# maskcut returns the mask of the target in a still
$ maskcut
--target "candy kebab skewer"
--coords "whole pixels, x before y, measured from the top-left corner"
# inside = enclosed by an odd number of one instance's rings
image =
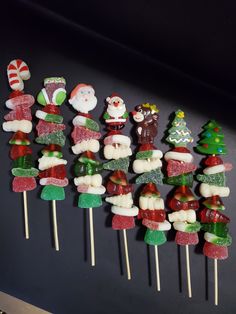
[[[68,185],[68,180],[66,177],[66,167],[67,161],[63,159],[62,148],[65,144],[66,139],[63,133],[65,126],[63,123],[63,118],[58,107],[62,105],[66,98],[66,92],[65,87],[66,83],[64,78],[60,77],[52,77],[44,79],[44,87],[37,96],[37,101],[45,108],[36,111],[36,117],[40,119],[36,127],[38,136],[35,140],[38,144],[48,145],[41,150],[43,156],[38,160],[40,173],[39,174],[40,181],[39,182],[43,187],[41,193],[41,199],[49,201],[52,201],[52,207],[53,229],[55,250],[59,251],[59,246],[56,207],[56,201],[63,200],[65,199],[65,194],[64,187]]]
[[[158,113],[159,111],[155,105],[147,104],[142,104],[135,107],[135,111],[132,112],[134,121],[137,123],[136,128],[136,133],[138,137],[139,150],[136,155],[136,158],[133,164],[133,169],[136,174],[142,174],[136,179],[136,183],[145,184],[139,198],[139,209],[140,207],[138,218],[142,220],[142,224],[147,227],[147,229],[144,240],[148,245],[154,246],[156,268],[157,284],[157,290],[160,291],[160,277],[158,253],[158,246],[164,244],[166,241],[166,237],[164,231],[170,230],[171,224],[166,219],[166,214],[164,210],[164,202],[155,184],[162,184],[163,175],[161,171],[162,164],[161,159],[164,154],[154,146],[154,139],[157,135],[157,131],[158,125],[157,121],[159,117]]]
[[[91,265],[95,267],[95,252],[94,237],[93,214],[93,208],[101,207],[102,203],[101,195],[105,193],[105,188],[102,184],[102,177],[100,173],[102,170],[102,164],[96,160],[95,153],[99,152],[100,145],[98,140],[101,136],[98,123],[93,118],[89,112],[95,108],[97,104],[97,100],[94,89],[91,85],[83,84],[78,84],[71,93],[71,96],[69,102],[78,113],[76,117],[73,120],[74,127],[71,136],[75,145],[72,148],[73,153],[77,155],[81,154],[76,163],[74,169],[75,177],[74,182],[77,187],[77,191],[79,192],[78,205],[79,208],[85,208],[89,209],[90,238],[91,254]]]
[[[3,122],[3,130],[9,132],[15,132],[9,143],[11,144],[10,157],[13,161],[13,166],[12,173],[14,177],[12,184],[12,188],[14,192],[23,192],[24,214],[24,220],[25,238],[29,240],[28,210],[27,197],[27,191],[30,191],[36,188],[36,180],[35,178],[38,174],[38,170],[33,167],[32,153],[32,149],[29,147],[30,143],[28,136],[32,129],[32,117],[30,108],[34,103],[35,101],[33,96],[28,94],[24,94],[24,85],[23,80],[28,80],[30,77],[29,69],[27,65],[24,61],[18,59],[10,62],[7,69],[7,73],[10,87],[13,91],[6,102],[6,107],[11,110],[4,118],[7,122]]]
[[[195,245],[199,241],[197,232],[200,230],[200,223],[196,219],[196,211],[199,207],[199,204],[190,189],[193,183],[193,176],[192,172],[196,170],[196,166],[192,163],[193,157],[189,150],[186,148],[187,144],[193,142],[193,138],[191,136],[191,131],[186,127],[186,123],[184,120],[184,112],[180,110],[175,112],[175,117],[172,123],[172,127],[168,131],[169,135],[166,139],[170,144],[174,145],[174,148],[166,153],[164,157],[167,162],[167,178],[165,178],[165,183],[172,185],[178,186],[172,198],[168,200],[168,205],[170,209],[174,211],[174,212],[168,215],[169,221],[173,223],[173,227],[176,231],[175,242],[179,245],[185,245],[188,288],[188,296],[192,298],[191,279],[189,253],[189,245]]]
[[[106,101],[107,103],[107,109],[103,117],[104,117],[107,127],[108,132],[104,140],[104,155],[106,159],[111,161],[104,164],[104,169],[114,171],[111,176],[110,176],[106,187],[107,191],[112,196],[106,198],[106,202],[112,204],[111,210],[114,215],[112,219],[112,228],[115,230],[122,230],[124,242],[127,276],[128,280],[131,280],[131,275],[129,259],[128,246],[126,230],[131,229],[135,227],[134,216],[138,215],[138,207],[133,206],[132,191],[132,185],[127,182],[126,172],[128,172],[129,162],[129,156],[133,155],[130,147],[131,143],[130,137],[123,135],[121,131],[125,124],[128,117],[125,104],[122,98],[115,94],[112,94],[111,97],[107,97]]]
[[[232,239],[228,232],[227,224],[231,221],[226,215],[222,214],[222,212],[225,208],[220,197],[229,197],[230,190],[226,185],[225,172],[232,170],[232,165],[229,163],[223,163],[222,159],[218,155],[223,155],[227,153],[224,141],[224,136],[222,132],[222,129],[215,121],[211,120],[203,127],[204,130],[201,134],[201,139],[198,143],[196,150],[202,154],[209,155],[204,161],[205,168],[202,174],[197,174],[197,180],[201,182],[199,190],[201,195],[206,199],[203,202],[204,207],[199,214],[202,228],[205,232],[204,236],[205,242],[203,249],[203,253],[206,257],[214,259],[215,294],[215,305],[218,305],[218,278],[217,261],[225,259],[228,257],[228,246],[232,244]]]

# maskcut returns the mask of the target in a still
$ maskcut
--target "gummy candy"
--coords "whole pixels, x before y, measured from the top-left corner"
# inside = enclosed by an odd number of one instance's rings
[[[109,180],[106,187],[107,193],[117,195],[124,194],[128,194],[126,193],[132,192],[133,189],[131,184],[127,184],[126,186],[121,186],[123,185],[116,184]]]
[[[226,237],[220,237],[214,234],[206,232],[204,235],[205,240],[208,242],[212,243],[216,245],[225,246],[230,246],[232,243],[232,238],[228,233]]]
[[[210,156],[208,157],[204,160],[204,164],[207,166],[212,167],[210,166],[215,166],[221,164],[223,164],[223,160],[220,157],[216,156]]]
[[[29,142],[28,136],[27,134],[20,131],[17,131],[12,137],[9,142],[9,144],[14,145],[14,144],[17,145],[30,145],[30,140]]]
[[[121,158],[117,160],[112,160],[108,162],[103,165],[103,169],[115,171],[116,170],[122,170],[127,173],[128,172],[129,162],[129,157],[125,157],[127,158]]]
[[[185,174],[174,177],[168,177],[164,179],[164,182],[167,184],[180,186],[184,185],[187,186],[192,187],[193,183],[193,174],[191,173],[187,173],[189,174]]]
[[[155,184],[151,182],[150,182],[146,184],[142,190],[140,195],[143,196],[150,197],[154,196],[155,197],[160,197],[160,193],[157,188]]]
[[[62,131],[59,131],[57,132],[45,135],[40,136],[35,139],[36,142],[40,144],[44,144],[48,145],[49,144],[53,144],[61,146],[64,146],[65,144],[65,140],[66,140],[65,136]]]
[[[149,244],[150,245],[160,245],[164,244],[167,240],[166,239],[165,233],[163,231],[153,230],[147,229],[144,239],[145,243]]]
[[[138,219],[147,219],[152,220],[158,222],[164,222],[166,218],[166,215],[165,210],[147,210],[141,209],[139,210]]]
[[[98,163],[96,164],[86,163],[82,163],[79,161],[75,164],[74,168],[74,172],[76,176],[94,175],[95,174],[100,173],[102,170],[103,165]]]
[[[169,177],[176,176],[178,176],[182,174],[192,172],[196,170],[197,168],[194,164],[190,163],[182,163],[179,161],[173,160],[169,160],[168,163],[167,168],[167,172]]]
[[[48,104],[41,110],[44,112],[49,114],[60,115],[60,109],[56,106],[53,104]]]
[[[50,177],[48,178],[44,178],[40,179],[40,184],[43,185],[52,185],[57,186],[64,187],[68,185],[68,180],[67,178],[61,179]]]
[[[10,150],[10,158],[14,160],[20,157],[27,155],[31,155],[32,153],[32,149],[30,147],[22,145],[12,145],[11,149]]]
[[[26,120],[31,121],[32,119],[31,110],[27,107],[29,106],[18,106],[13,110],[8,113],[8,114],[4,116],[4,118],[6,121],[21,120]]]
[[[181,245],[196,245],[199,241],[198,235],[197,232],[193,233],[192,233],[177,231],[176,233],[175,240],[176,244]]]
[[[83,193],[79,195],[78,203],[78,207],[81,208],[91,208],[100,207],[102,204],[102,200],[100,195],[94,194]]]
[[[12,184],[12,188],[14,192],[20,192],[34,190],[36,187],[36,181],[34,177],[14,177]]]
[[[230,220],[226,215],[222,214],[217,210],[213,210],[205,208],[205,209],[202,210],[199,215],[200,217],[201,222],[204,223],[216,222],[229,223],[230,221]]]
[[[203,249],[203,254],[209,258],[217,259],[221,259],[222,260],[228,258],[228,250],[227,246],[222,246],[213,244],[209,242],[205,242]]]
[[[36,129],[38,133],[38,136],[54,133],[56,132],[65,130],[65,126],[64,124],[50,123],[46,122],[43,120],[39,120],[38,125],[37,123]]]
[[[112,219],[112,229],[116,230],[131,229],[135,227],[134,217],[128,216],[114,215]]]
[[[137,178],[136,178],[135,182],[138,184],[144,183],[148,183],[150,182],[162,185],[163,184],[162,179],[163,181],[163,175],[160,168],[153,170],[149,172],[145,173],[141,175]]]
[[[197,180],[211,185],[221,186],[225,186],[225,176],[224,172],[220,172],[222,173],[217,173],[208,175],[198,174],[197,176]]]
[[[35,101],[33,96],[28,94],[16,95],[10,95],[14,97],[12,97],[6,101],[6,107],[13,110],[17,107],[28,107],[28,108],[32,106],[33,105]]]
[[[34,177],[38,176],[38,171],[39,173],[38,169],[32,167],[32,168],[27,169],[17,168],[13,168],[11,171],[14,176],[19,177],[17,176],[22,177]]]
[[[97,122],[92,119],[88,117],[85,117],[79,114],[73,119],[73,124],[76,126],[82,126],[87,128],[93,131],[94,131],[98,132],[99,130],[99,126]]]
[[[93,139],[97,140],[101,137],[101,133],[93,131],[83,127],[74,127],[73,131],[71,135],[75,144],[80,142],[84,140],[88,140]]]
[[[218,222],[216,223],[203,223],[201,227],[203,228],[201,229],[207,232],[212,233],[220,237],[226,237],[228,232],[228,229],[225,223]]]
[[[116,184],[118,184],[124,186],[128,185],[127,179],[125,173],[123,171],[119,170],[115,171],[114,171],[112,175],[109,178],[109,180]]]
[[[214,210],[224,210],[225,208],[225,207],[220,197],[216,195],[215,196],[206,198],[203,202],[203,206],[204,205],[208,208]]]
[[[50,201],[53,200],[64,200],[65,198],[65,192],[63,187],[60,187],[52,185],[48,185],[44,186],[41,192],[41,196],[40,194],[41,199]]]
[[[169,202],[168,204],[171,209],[175,211],[184,210],[191,210],[189,209],[197,210],[199,207],[199,202],[196,200],[183,202],[175,198],[172,198]]]
[[[27,155],[19,157],[18,158],[14,160],[13,165],[14,168],[17,168],[30,169],[33,165],[32,155]]]
[[[59,166],[52,167],[40,172],[39,174],[39,178],[44,178],[51,177],[60,179],[64,179],[66,176],[66,170],[65,165],[57,165]]]

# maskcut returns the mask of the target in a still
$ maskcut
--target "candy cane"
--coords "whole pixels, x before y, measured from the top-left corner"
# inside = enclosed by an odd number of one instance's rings
[[[18,90],[22,91],[24,89],[24,85],[23,80],[28,80],[30,77],[30,73],[28,65],[23,61],[19,59],[16,59],[11,61],[7,68],[7,73],[9,84],[12,90]]]

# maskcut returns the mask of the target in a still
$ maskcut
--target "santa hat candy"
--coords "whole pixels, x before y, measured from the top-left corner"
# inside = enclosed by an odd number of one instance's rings
[[[74,167],[74,171],[75,175],[74,182],[79,193],[78,202],[78,208],[89,208],[91,251],[91,262],[92,266],[95,266],[95,254],[93,228],[93,213],[92,209],[102,206],[102,200],[101,195],[105,193],[105,188],[102,184],[102,178],[101,174],[102,168],[102,164],[95,158],[95,153],[98,152],[100,147],[99,140],[101,136],[98,123],[94,120],[89,112],[95,108],[97,103],[97,99],[95,95],[95,91],[91,85],[83,84],[78,84],[72,91],[69,103],[78,111],[78,115],[73,120],[74,127],[71,136],[74,144],[72,147],[73,154],[80,155]]]
[[[203,127],[204,131],[200,135],[200,139],[196,148],[197,151],[203,154],[210,155],[204,161],[205,167],[202,174],[197,174],[197,180],[201,182],[199,189],[200,193],[205,199],[203,203],[204,206],[200,213],[201,227],[205,232],[204,236],[205,242],[203,249],[203,254],[209,258],[214,259],[215,275],[215,304],[218,305],[218,285],[217,260],[226,259],[228,256],[228,246],[232,244],[232,239],[228,232],[227,224],[231,221],[225,214],[221,213],[225,208],[221,199],[223,197],[229,197],[230,189],[226,185],[225,172],[232,170],[232,165],[229,163],[223,163],[223,160],[218,155],[226,154],[227,150],[224,141],[224,135],[221,128],[216,121],[211,120]]]
[[[39,144],[47,145],[41,150],[42,157],[38,159],[39,163],[38,167],[40,171],[39,175],[40,179],[39,183],[42,185],[41,195],[41,199],[52,202],[54,233],[55,249],[59,251],[59,244],[57,231],[56,208],[56,201],[65,200],[65,193],[64,189],[68,184],[68,180],[66,176],[66,167],[67,161],[63,157],[62,148],[65,144],[66,137],[63,132],[65,129],[65,124],[63,124],[63,117],[60,112],[60,108],[66,97],[66,92],[65,88],[66,82],[64,78],[60,77],[51,77],[44,79],[44,88],[39,93],[37,97],[38,102],[44,107],[40,110],[36,110],[36,117],[40,119],[36,127],[38,137],[34,140]]]
[[[29,239],[28,214],[27,196],[26,192],[36,188],[36,182],[35,178],[38,174],[38,170],[34,168],[34,165],[32,157],[32,150],[29,146],[30,142],[28,135],[32,130],[32,122],[31,107],[34,103],[34,96],[23,93],[24,85],[23,80],[28,80],[30,76],[29,68],[25,62],[19,59],[17,59],[10,62],[7,68],[7,73],[10,87],[13,91],[10,95],[9,99],[6,102],[6,107],[11,110],[9,113],[4,116],[5,121],[3,124],[3,130],[7,132],[15,132],[9,142],[11,146],[10,156],[13,161],[13,166],[12,173],[14,177],[12,184],[12,188],[14,192],[23,192],[24,200],[25,235]]]

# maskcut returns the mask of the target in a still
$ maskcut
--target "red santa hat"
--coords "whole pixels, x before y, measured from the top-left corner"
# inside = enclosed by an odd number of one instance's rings
[[[116,93],[112,93],[110,97],[109,95],[106,99],[107,102],[110,102],[111,99],[116,97],[120,97],[118,98],[123,99]]]
[[[81,83],[77,85],[72,91],[70,97],[71,99],[76,96],[76,95],[81,88],[86,87],[91,87],[92,89],[92,86],[87,84]]]

